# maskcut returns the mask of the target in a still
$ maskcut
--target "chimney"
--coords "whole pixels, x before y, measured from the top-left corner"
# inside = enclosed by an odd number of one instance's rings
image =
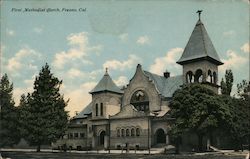
[[[164,77],[167,78],[171,77],[170,76],[170,72],[166,70],[164,73]]]

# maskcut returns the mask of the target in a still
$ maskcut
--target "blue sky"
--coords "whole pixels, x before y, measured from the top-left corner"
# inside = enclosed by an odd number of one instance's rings
[[[159,74],[168,69],[172,76],[177,75],[182,73],[182,67],[175,63],[181,55],[184,48],[198,19],[196,12],[199,9],[203,10],[201,18],[216,49],[221,59],[225,64],[219,67],[219,80],[224,75],[225,69],[232,69],[235,77],[235,85],[243,79],[249,79],[249,2],[245,0],[212,0],[200,1],[196,0],[142,1],[131,1],[127,0],[121,1],[112,0],[108,1],[79,1],[75,0],[71,1],[62,0],[46,1],[37,1],[33,0],[15,1],[3,0],[1,3],[1,74],[7,73],[14,84],[14,97],[17,105],[22,93],[31,92],[35,76],[37,76],[42,66],[47,62],[51,67],[52,71],[58,78],[63,80],[62,91],[66,98],[70,98],[70,102],[67,108],[72,116],[75,111],[80,111],[91,101],[91,97],[88,93],[102,77],[104,73],[105,67],[109,67],[109,73],[113,79],[118,85],[125,85],[133,75],[137,64],[141,63],[144,69]],[[27,8],[76,9],[78,12],[23,12]],[[16,9],[22,9],[22,12],[14,11]],[[81,8],[86,11],[78,11]],[[234,85],[234,92],[236,88]]]

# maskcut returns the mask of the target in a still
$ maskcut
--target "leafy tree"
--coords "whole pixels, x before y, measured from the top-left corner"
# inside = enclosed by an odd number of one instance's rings
[[[28,110],[29,106],[29,104],[28,99],[29,101],[31,100],[31,96],[29,92],[27,96],[26,97],[23,93],[21,96],[21,97],[18,109],[19,115],[19,129],[21,136],[21,137],[25,138],[26,136],[29,132],[26,130],[28,130],[27,125],[26,119],[29,114]]]
[[[225,82],[223,78],[222,77],[221,86],[221,93],[225,95],[230,95],[231,93],[232,88],[234,79],[233,76],[232,70],[228,69],[230,70],[226,70],[225,75]]]
[[[12,96],[13,92],[13,83],[10,83],[8,77],[6,73],[1,79],[0,84],[0,127],[1,125],[0,132],[0,147],[7,146],[12,146],[17,143],[18,143],[20,139],[19,136],[19,132],[17,128],[17,110],[15,106],[14,107],[15,104]]]
[[[62,95],[60,95],[59,90],[62,83],[58,78],[54,77],[49,67],[47,63],[40,72],[38,77],[36,77],[34,84],[34,92],[30,95],[28,95],[26,99],[23,100],[25,109],[23,110],[22,114],[24,118],[24,133],[26,137],[25,139],[32,145],[37,145],[37,151],[40,151],[40,146],[43,144],[49,144],[55,141],[63,135],[66,129],[68,118],[68,113],[64,110],[67,104],[64,100]]]
[[[250,100],[249,101],[250,95],[250,81],[247,82],[246,80],[243,80],[241,83],[237,84],[237,92],[238,96],[239,96],[245,100],[249,102]]]
[[[230,113],[228,108],[219,97],[211,90],[200,84],[194,84],[190,85],[186,85],[182,87],[184,88],[178,90],[174,93],[173,98],[170,104],[171,112],[172,117],[176,118],[176,121],[173,127],[174,133],[172,130],[172,134],[176,134],[177,131],[177,137],[180,132],[184,133],[187,132],[191,132],[196,134],[198,138],[198,150],[202,152],[202,147],[203,145],[202,140],[205,135],[211,137],[214,130],[221,126],[223,126],[227,119],[230,118]]]
[[[230,110],[233,116],[233,120],[230,123],[230,131],[231,137],[233,141],[235,146],[235,150],[239,150],[241,148],[243,151],[242,144],[246,144],[250,145],[250,102],[250,81],[243,80],[241,83],[237,84],[237,92],[239,97],[241,97],[237,99],[235,98],[230,99],[232,100],[230,104],[229,103],[230,109]]]

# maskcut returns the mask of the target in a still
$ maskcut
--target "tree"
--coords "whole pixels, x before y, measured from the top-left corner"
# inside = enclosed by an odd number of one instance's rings
[[[6,73],[1,79],[0,84],[0,127],[1,125],[0,132],[0,147],[8,146],[12,146],[17,143],[18,143],[20,139],[19,136],[19,132],[16,125],[17,125],[17,110],[15,106],[14,107],[15,104],[12,96],[13,92],[13,83],[10,83],[8,77]]]
[[[18,108],[19,116],[18,115],[19,119],[19,127],[18,127],[22,138],[25,138],[26,136],[29,132],[26,130],[28,130],[27,125],[28,122],[27,121],[26,123],[27,117],[29,114],[28,110],[29,106],[29,102],[27,102],[31,100],[31,96],[29,92],[26,97],[23,93],[21,96],[20,101]]]
[[[223,78],[222,77],[221,86],[221,93],[225,95],[230,95],[231,93],[232,88],[234,79],[233,76],[232,70],[228,69],[230,70],[226,70],[225,75],[225,82]]]
[[[68,101],[65,102],[62,95],[61,96],[59,92],[62,81],[55,77],[50,71],[49,64],[48,66],[47,62],[40,72],[38,77],[36,77],[34,84],[34,91],[29,97],[28,95],[24,106],[25,108],[23,112],[25,114],[24,118],[25,138],[31,145],[36,145],[38,153],[40,150],[40,146],[43,144],[50,144],[58,139],[64,134],[68,120],[68,112],[64,111]]]
[[[170,104],[171,112],[172,117],[177,118],[173,127],[174,132],[171,134],[176,134],[174,133],[181,134],[179,132],[185,133],[186,132],[191,132],[196,134],[198,138],[198,150],[202,152],[202,148],[203,144],[202,141],[204,136],[208,134],[212,143],[212,134],[214,130],[221,126],[223,126],[227,119],[230,118],[230,113],[228,108],[219,97],[211,90],[200,84],[193,84],[189,85],[184,85],[183,88],[178,90],[174,93],[173,98]]]
[[[233,119],[230,124],[231,125],[230,130],[231,137],[234,142],[235,148],[235,150],[243,149],[242,145],[244,144],[248,144],[250,147],[250,102],[250,81],[243,80],[241,83],[237,84],[237,90],[238,96],[241,98],[233,98],[232,100],[232,104],[230,104],[230,108],[231,112],[233,115]]]
[[[250,95],[250,81],[247,82],[246,80],[243,80],[241,83],[237,84],[237,92],[238,96],[249,102],[250,100],[249,101]]]

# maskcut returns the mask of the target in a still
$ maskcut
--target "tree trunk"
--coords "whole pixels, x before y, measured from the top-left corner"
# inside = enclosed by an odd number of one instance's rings
[[[207,151],[210,151],[210,146],[214,146],[213,135],[212,131],[210,130],[208,134],[207,145]]]
[[[201,152],[202,152],[203,148],[203,142],[202,144],[203,136],[204,135],[198,134],[198,151]]]
[[[178,143],[174,146],[176,147],[175,150],[175,154],[179,154],[179,143]]]
[[[40,152],[40,147],[41,147],[40,143],[37,147],[37,150],[35,151]]]
[[[175,140],[175,153],[178,154],[180,153],[180,143],[181,137],[179,135]]]
[[[210,145],[214,146],[214,140],[212,131],[209,132]]]

